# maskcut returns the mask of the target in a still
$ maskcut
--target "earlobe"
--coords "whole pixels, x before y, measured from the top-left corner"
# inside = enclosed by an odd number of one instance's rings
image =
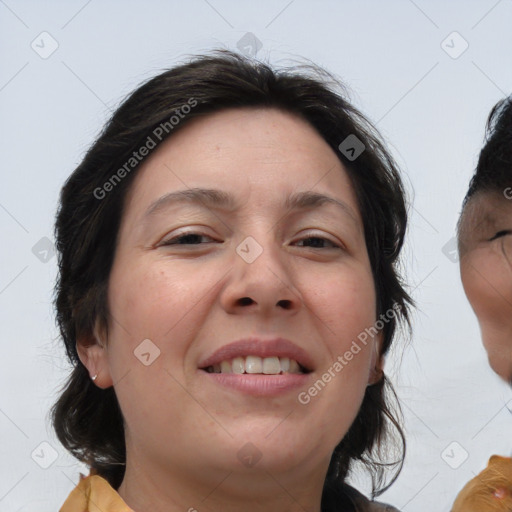
[[[370,373],[368,382],[368,386],[374,385],[380,382],[384,376],[383,366],[382,364],[378,364],[370,370]],[[380,359],[383,360],[383,358]]]
[[[381,348],[382,336],[379,336],[379,338],[375,339],[370,363],[370,368],[368,380],[368,386],[374,385],[381,381],[384,375],[383,366],[384,368],[384,356],[380,354]]]
[[[110,370],[108,362],[107,352],[105,344],[96,333],[98,332],[95,327],[93,335],[77,339],[76,344],[77,353],[81,362],[87,369],[91,379],[96,386],[105,389],[113,385],[113,381],[110,374]]]

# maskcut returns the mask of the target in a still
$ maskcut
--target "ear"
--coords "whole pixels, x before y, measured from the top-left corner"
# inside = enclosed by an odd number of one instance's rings
[[[113,385],[113,380],[110,373],[110,369],[108,361],[108,355],[106,343],[106,331],[100,329],[97,322],[93,331],[88,335],[78,338],[76,342],[76,349],[81,362],[88,369],[91,380],[95,377],[94,384],[100,388],[105,389]]]
[[[370,368],[368,382],[368,386],[373,385],[377,383],[382,379],[384,374],[383,370],[384,366],[384,357],[382,353],[383,334],[381,330],[378,335],[374,337],[373,341],[373,345],[370,363]]]

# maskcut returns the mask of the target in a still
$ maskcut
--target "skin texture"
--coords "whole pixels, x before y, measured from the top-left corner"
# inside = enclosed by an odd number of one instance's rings
[[[373,339],[306,405],[299,404],[297,394],[312,385],[348,349],[359,333],[376,322],[376,298],[361,217],[349,178],[334,152],[309,124],[291,114],[272,109],[230,109],[194,120],[172,136],[146,160],[135,179],[126,202],[115,259],[109,282],[109,306],[112,318],[107,331],[99,326],[93,335],[76,343],[81,358],[100,388],[114,385],[125,421],[128,467],[119,494],[135,511],[236,511],[319,511],[322,488],[333,449],[344,436],[358,412],[367,385],[375,381],[374,369],[383,363],[378,356],[380,336]],[[308,353],[314,364],[306,387],[271,397],[252,396],[214,384],[198,366],[200,360],[225,344],[250,336],[288,338]],[[232,195],[235,203],[228,209],[195,202],[185,202],[164,206],[145,218],[149,206],[166,194],[198,187],[221,190]],[[292,211],[284,203],[291,193],[314,191],[345,202],[346,211],[329,203]],[[254,238],[264,251],[253,263],[246,263],[235,250],[248,235]],[[160,349],[160,356],[146,367],[133,353],[144,339],[149,339]],[[237,455],[242,447],[255,451],[262,457],[252,468],[242,464]],[[165,246],[161,243],[191,232],[203,235],[185,239],[189,244]]]
[[[480,192],[470,199],[465,208],[461,219],[459,240],[460,250],[460,268],[462,281],[466,295],[479,321],[483,343],[487,351],[491,367],[505,380],[512,383],[512,201],[499,191],[494,192]]]

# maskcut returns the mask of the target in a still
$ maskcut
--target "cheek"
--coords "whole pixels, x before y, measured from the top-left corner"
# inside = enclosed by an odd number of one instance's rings
[[[219,278],[219,272],[201,271],[190,271],[182,264],[166,261],[143,262],[134,259],[133,263],[120,265],[113,269],[109,286],[109,304],[112,315],[109,336],[109,364],[118,398],[127,424],[135,437],[144,438],[149,430],[156,436],[164,436],[166,428],[179,432],[185,415],[200,416],[201,410],[197,405],[183,390],[184,375],[187,351],[202,323],[202,319],[208,307],[208,294]]]
[[[127,330],[134,335],[159,339],[192,323],[188,316],[201,309],[199,305],[208,299],[208,294],[218,279],[220,274],[214,270],[202,271],[196,267],[192,269],[180,263],[165,261],[158,261],[149,265],[143,262],[124,267],[121,271],[113,273],[109,288],[109,303],[113,314],[119,322],[123,321]],[[185,317],[189,321],[182,322]]]
[[[350,339],[357,337],[359,333],[374,325],[376,318],[376,300],[373,279],[370,271],[363,268],[349,268],[343,271],[329,275],[322,279],[316,278],[309,283],[308,288],[313,291],[304,295],[309,298],[306,305],[313,308],[317,318],[323,320],[330,331],[331,337],[338,341],[340,348]]]
[[[168,372],[182,382],[187,360],[187,352],[203,322],[211,301],[209,294],[213,296],[215,285],[221,274],[208,268],[200,271],[196,268],[192,271],[180,262],[156,261],[150,264],[135,260],[129,265],[120,265],[113,270],[109,286],[109,305],[112,316],[109,332],[110,356],[110,366],[114,383],[122,378],[131,393],[143,393],[149,389],[161,389],[164,381],[172,388],[173,382]],[[128,371],[130,378],[124,379]]]
[[[311,289],[316,291],[309,296],[309,301],[306,305],[313,313],[312,317],[316,323],[315,330],[321,333],[328,356],[317,374],[329,389],[321,399],[336,410],[342,405],[345,412],[358,408],[368,382],[375,343],[373,337],[377,335],[377,328],[382,327],[376,324],[376,300],[372,272],[362,266],[350,268],[331,275],[325,280],[317,279]],[[318,387],[323,387],[320,382]]]
[[[497,327],[512,324],[512,274],[508,263],[503,256],[488,249],[476,249],[465,257],[461,265],[461,276],[465,292],[472,307],[481,325],[488,323],[493,324]]]
[[[489,362],[494,371],[508,380],[512,374],[512,345],[511,341],[512,327],[512,279],[508,263],[496,253],[480,250],[480,252],[475,251],[464,260],[461,265],[461,275],[465,291],[469,301],[479,321],[483,344],[488,354]]]

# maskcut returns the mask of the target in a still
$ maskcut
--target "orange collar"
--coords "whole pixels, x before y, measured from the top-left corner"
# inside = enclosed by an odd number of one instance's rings
[[[58,512],[135,512],[129,508],[116,491],[111,486],[108,481],[98,475],[92,474],[86,477],[81,476],[80,482],[70,494]]]

